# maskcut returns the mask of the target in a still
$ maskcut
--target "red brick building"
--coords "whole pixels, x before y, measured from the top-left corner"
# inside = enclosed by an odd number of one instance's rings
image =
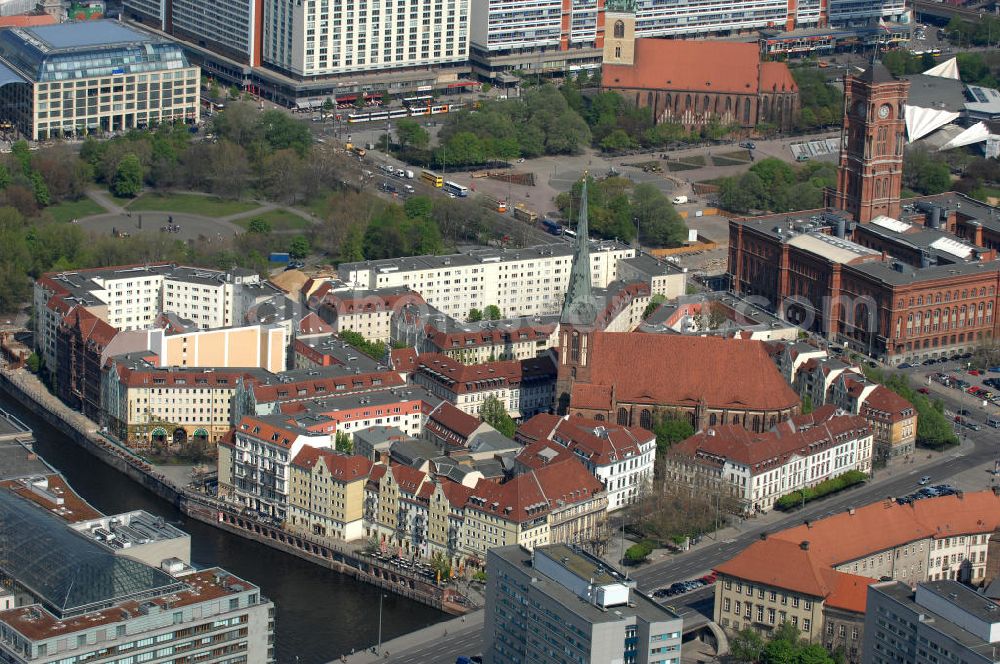
[[[617,58],[606,49],[601,89],[620,93],[639,107],[652,107],[654,122],[680,123],[689,128],[716,122],[748,128],[764,123],[772,124],[783,130],[791,129],[799,110],[798,88],[786,64],[778,62],[761,62],[757,44],[737,42],[640,38],[633,41],[634,58],[628,47],[623,52],[627,55]]]
[[[1000,261],[996,260],[1000,239],[1000,216],[997,209],[963,195],[954,193],[900,200],[903,136],[900,109],[906,99],[907,87],[878,65],[848,81],[848,110],[836,192],[828,198],[836,208],[732,220],[730,224],[729,270],[733,292],[756,298],[783,317],[830,340],[893,363],[948,355],[968,350],[1000,333],[995,315],[1000,284]]]

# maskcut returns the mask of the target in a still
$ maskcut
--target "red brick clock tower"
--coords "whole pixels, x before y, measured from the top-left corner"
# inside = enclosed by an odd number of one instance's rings
[[[852,213],[858,222],[867,222],[881,214],[898,219],[900,212],[900,197],[905,139],[904,106],[908,97],[909,81],[894,78],[881,63],[875,63],[859,75],[845,77],[845,112],[836,190],[832,206]]]

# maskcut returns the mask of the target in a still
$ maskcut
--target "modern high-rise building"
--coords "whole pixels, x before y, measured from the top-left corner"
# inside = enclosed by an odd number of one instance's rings
[[[534,0],[528,3],[521,0],[472,0],[471,16],[472,22],[470,56],[475,74],[504,83],[514,78],[508,72],[516,70],[531,74],[547,74],[600,68],[604,36],[604,0]]]
[[[121,131],[180,120],[193,122],[199,119],[199,69],[190,65],[182,50],[175,44],[111,21],[92,21],[33,27],[18,27],[0,32],[0,101],[10,113],[9,118],[21,134],[34,140],[86,135],[95,132]]]
[[[994,664],[1000,660],[1000,604],[953,579],[916,584],[915,590],[901,580],[869,585],[864,631],[863,664],[933,664],[940,662],[961,662],[965,664]]]
[[[483,651],[486,664],[502,664],[528,662],[606,664],[610,662],[632,662],[636,664],[678,664],[681,660],[682,618],[636,590],[634,582],[596,558],[573,546],[558,544],[527,549],[519,546],[493,547],[487,554],[487,584]]]

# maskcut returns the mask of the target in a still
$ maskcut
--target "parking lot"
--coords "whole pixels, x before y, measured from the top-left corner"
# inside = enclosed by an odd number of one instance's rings
[[[714,584],[716,580],[716,576],[713,572],[697,579],[673,583],[671,586],[657,589],[651,593],[654,598],[661,599],[682,595],[699,589]]]
[[[937,365],[937,369],[924,374],[925,386],[918,388],[919,392],[930,396],[932,386],[936,385],[963,393],[966,397],[978,401],[979,408],[970,408],[962,407],[954,411],[946,411],[946,415],[952,420],[956,428],[962,427],[979,431],[983,425],[1000,429],[1000,413],[997,409],[1000,405],[1000,366],[990,368],[984,371],[968,368],[967,357],[963,355],[950,358],[942,362],[930,360],[924,362],[921,366],[932,366]],[[906,365],[900,365],[905,370]]]

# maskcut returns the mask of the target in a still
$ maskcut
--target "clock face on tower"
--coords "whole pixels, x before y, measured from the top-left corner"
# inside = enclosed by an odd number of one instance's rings
[[[888,118],[891,110],[889,104],[883,104],[879,109],[878,114],[879,118],[884,119]]]

